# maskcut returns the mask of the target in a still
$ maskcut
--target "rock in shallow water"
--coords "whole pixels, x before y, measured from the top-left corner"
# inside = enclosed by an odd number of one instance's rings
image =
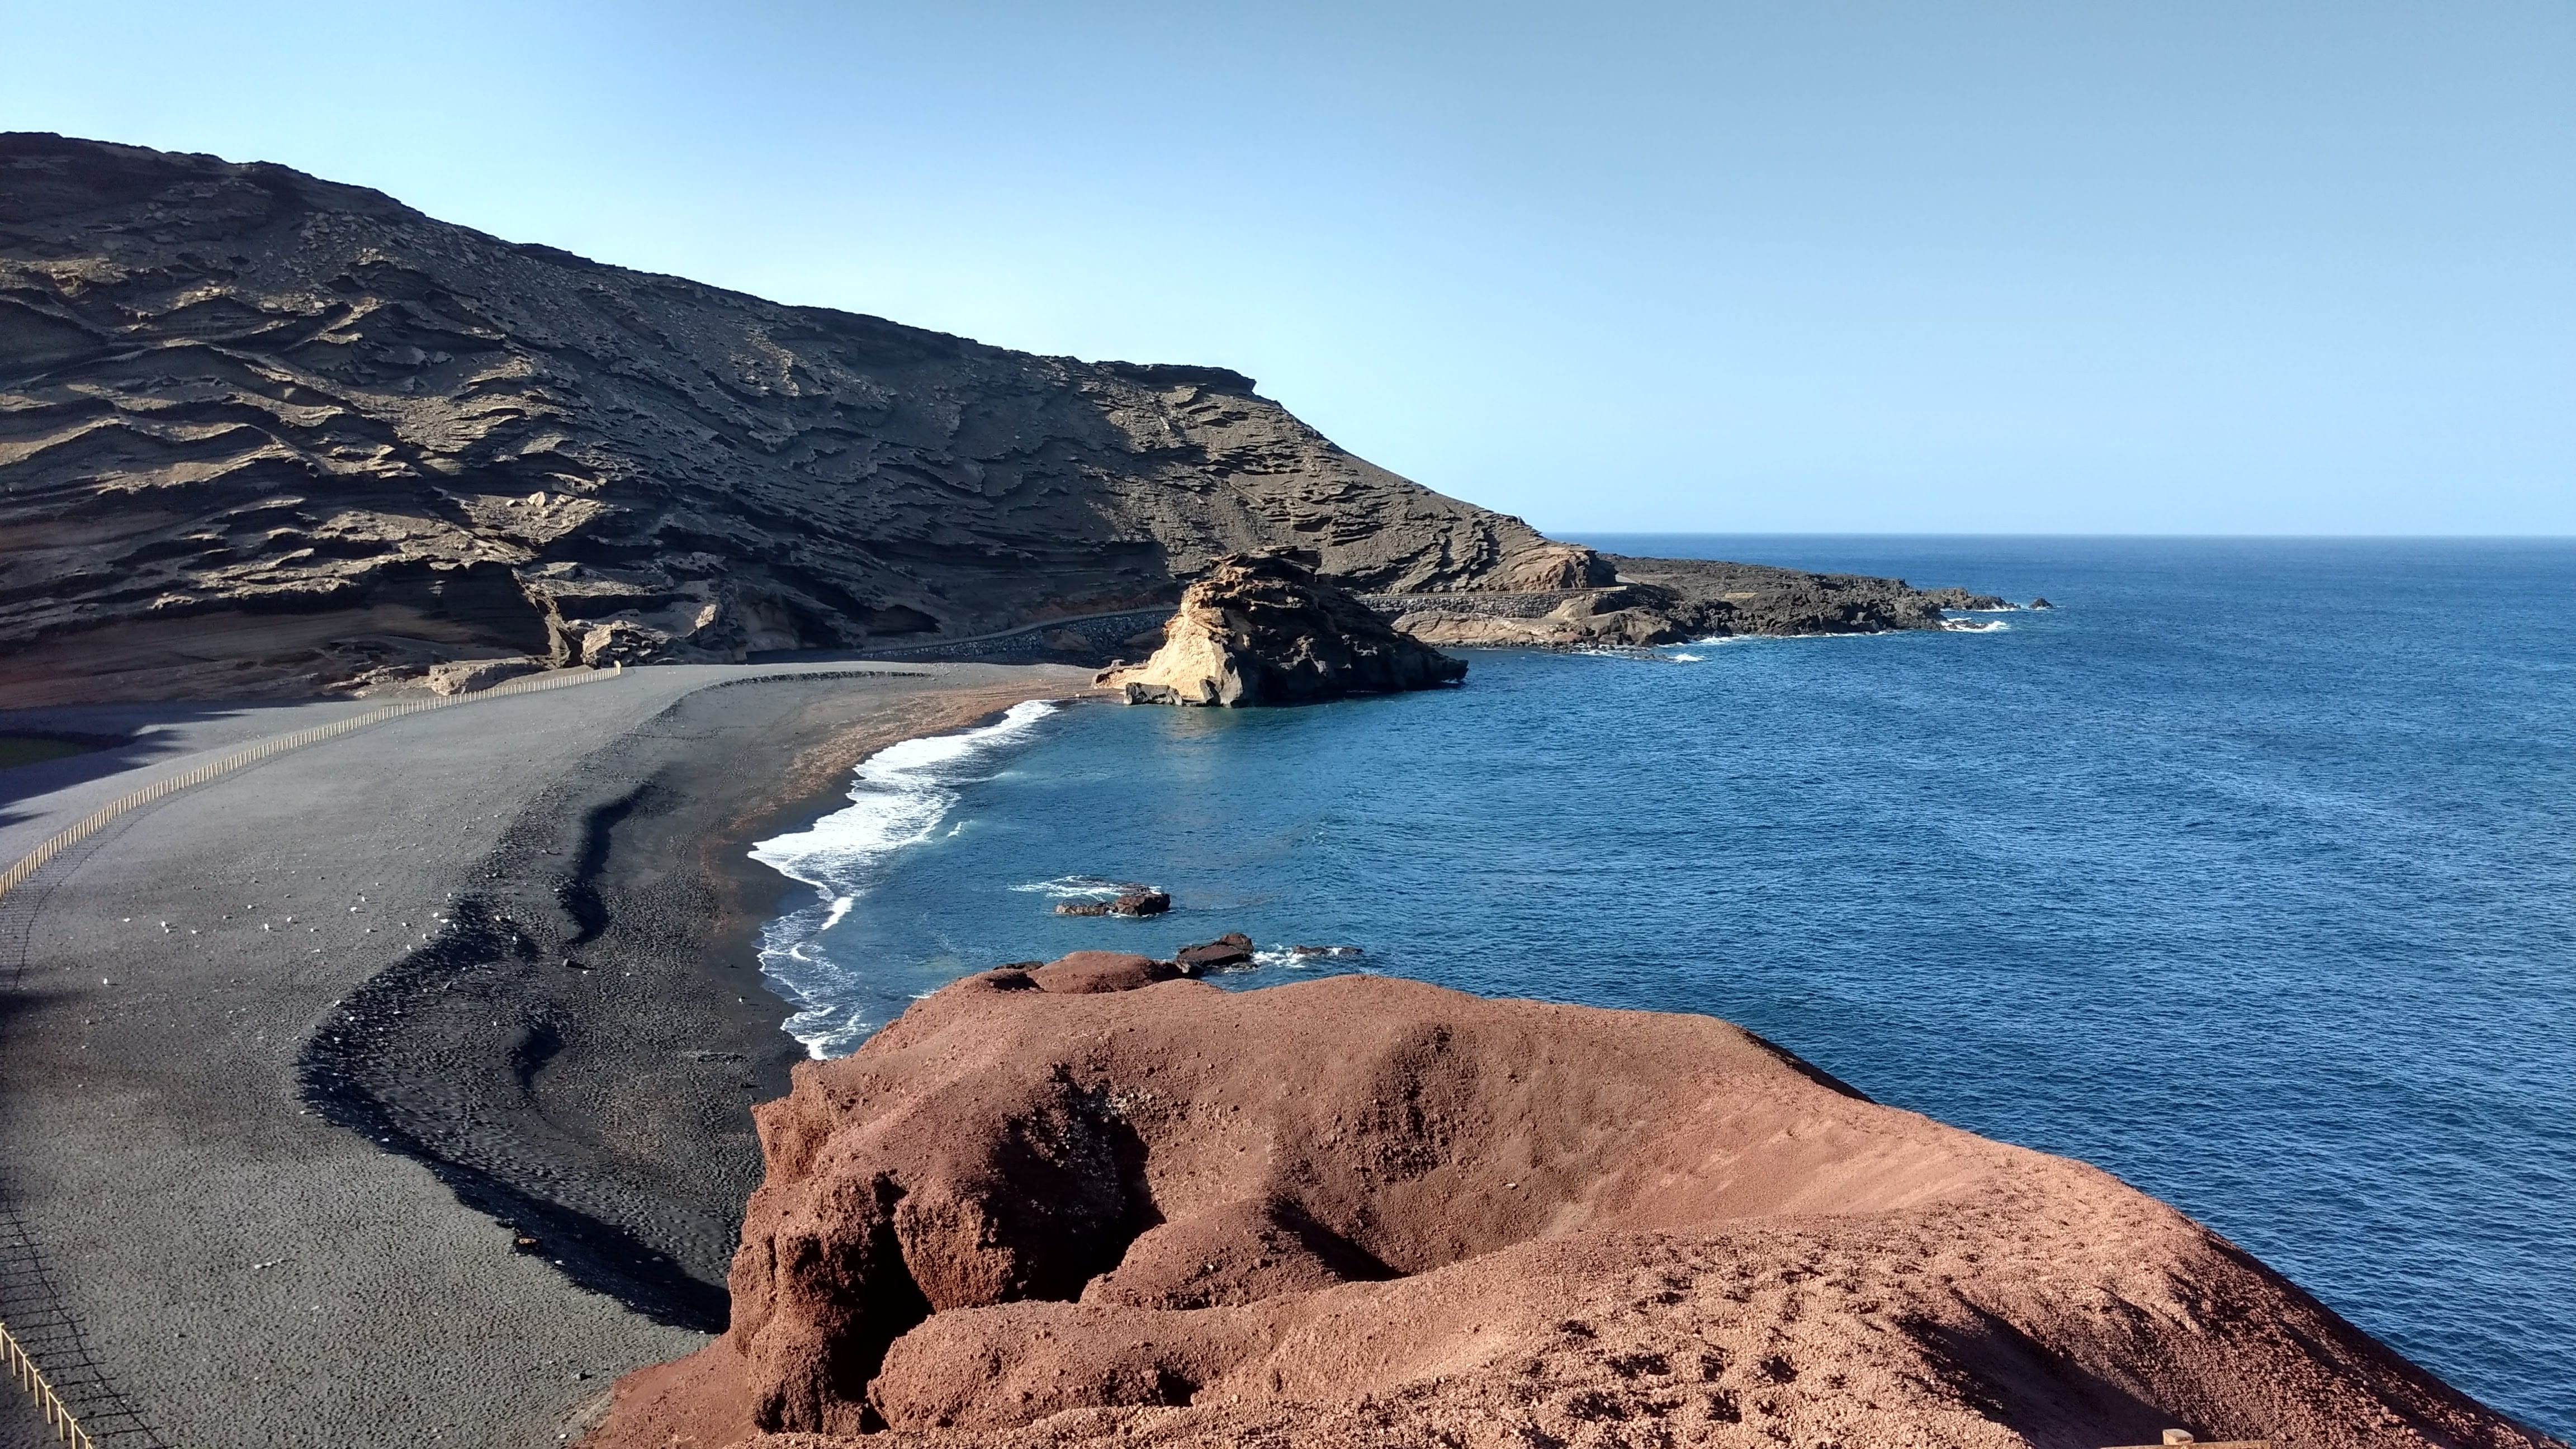
[[[1240,553],[1221,557],[1187,588],[1158,650],[1143,665],[1114,667],[1099,674],[1098,683],[1122,690],[1128,704],[1247,706],[1307,703],[1355,694],[1398,692],[1455,683],[1467,673],[1467,665],[1399,631],[1348,593],[1318,581],[1311,568],[1278,554]]]
[[[1236,932],[1225,934],[1209,942],[1184,947],[1175,953],[1175,961],[1191,974],[1200,974],[1210,971],[1235,969],[1251,965],[1254,960],[1254,945],[1249,936]]]
[[[919,1003],[847,1060],[799,1065],[790,1097],[756,1109],[769,1171],[745,1221],[728,1334],[703,1352],[624,1380],[598,1446],[726,1445],[765,1432],[895,1431],[886,1442],[933,1445],[1604,1443],[2034,1446],[2150,1442],[2166,1427],[2314,1445],[2545,1445],[2414,1368],[2221,1239],[2097,1169],[1982,1139],[1869,1101],[1752,1035],[1709,1018],[1483,1000],[1413,982],[1356,975],[1227,994],[1142,957],[1085,952],[1041,968],[971,976]]]
[[[1148,888],[1131,889],[1114,899],[1102,901],[1070,901],[1057,904],[1054,912],[1059,915],[1092,917],[1103,916],[1141,917],[1167,912],[1172,905],[1168,893]]]

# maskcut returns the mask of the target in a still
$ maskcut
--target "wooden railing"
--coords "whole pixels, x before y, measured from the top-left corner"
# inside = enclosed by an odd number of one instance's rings
[[[79,1424],[36,1365],[4,1323],[0,1323],[0,1365],[34,1400],[49,1430],[71,1449],[96,1449],[96,1442]]]
[[[449,697],[405,700],[328,724],[267,739],[120,797],[49,838],[0,874],[0,896],[6,896],[49,862],[133,810],[275,756],[401,716],[512,695],[542,691],[617,677],[624,670],[621,664],[609,670],[555,671],[508,682],[489,689]],[[96,1449],[96,1439],[80,1424],[4,1321],[0,1320],[0,1357],[10,1374],[35,1401],[51,1432],[72,1449]]]

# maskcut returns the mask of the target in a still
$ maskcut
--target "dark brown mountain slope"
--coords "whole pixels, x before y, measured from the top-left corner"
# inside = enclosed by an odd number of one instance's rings
[[[499,239],[432,219],[379,194],[276,167],[33,134],[0,135],[0,685],[16,703],[126,695],[300,693],[380,667],[415,670],[433,659],[532,653],[556,662],[736,658],[745,650],[858,647],[974,634],[1038,619],[1164,603],[1207,558],[1247,548],[1311,548],[1327,577],[1376,593],[1588,589],[1612,584],[1611,564],[1506,517],[1429,491],[1344,452],[1226,370],[1041,358],[846,312],[790,306]]]

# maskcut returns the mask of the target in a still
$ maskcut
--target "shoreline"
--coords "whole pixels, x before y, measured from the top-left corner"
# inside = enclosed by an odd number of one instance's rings
[[[896,742],[969,729],[1025,698],[1065,698],[1016,683],[925,691],[888,710],[822,682],[743,680],[767,695],[748,710],[733,684],[690,694],[604,751],[524,810],[481,870],[494,887],[459,897],[448,929],[350,994],[307,1046],[300,1067],[306,1102],[335,1123],[425,1164],[469,1206],[513,1230],[519,1250],[543,1258],[570,1281],[667,1325],[713,1334],[727,1321],[726,1281],[743,1207],[762,1172],[749,1106],[782,1095],[805,1046],[783,1028],[795,1007],[772,990],[757,958],[761,932],[781,902],[803,887],[747,855],[754,841],[805,826],[845,804],[851,767]],[[468,1047],[473,1018],[528,1023],[505,1047]],[[707,717],[717,715],[729,749],[705,759]],[[478,974],[470,1011],[438,1010]],[[677,756],[646,743],[658,726],[686,750]],[[481,1075],[480,1094],[458,1091],[458,1070]]]
[[[724,1269],[759,1160],[748,1112],[803,1054],[758,973],[757,932],[793,884],[742,855],[751,839],[831,808],[851,762],[896,740],[961,727],[1022,699],[1080,695],[1088,672],[1057,668],[915,665],[841,669],[699,666],[629,670],[626,681],[411,716],[276,758],[140,810],[11,893],[0,1009],[0,1198],[33,1246],[0,1289],[0,1318],[66,1324],[64,1348],[29,1345],[83,1418],[150,1442],[555,1443],[617,1374],[688,1351],[722,1320]],[[262,705],[260,719],[292,729],[306,710]]]

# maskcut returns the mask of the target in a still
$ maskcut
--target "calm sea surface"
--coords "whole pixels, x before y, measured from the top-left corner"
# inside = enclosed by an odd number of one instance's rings
[[[1876,1097],[1988,1135],[2101,1164],[2213,1225],[2385,1340],[2491,1403],[2562,1436],[2576,1433],[2576,543],[1832,538],[1587,537],[1609,548],[1880,573],[2058,603],[1989,632],[1727,642],[1622,657],[1476,651],[1463,689],[1305,709],[1239,712],[1027,707],[993,730],[902,747],[865,768],[850,809],[761,852],[800,880],[768,934],[769,972],[804,1009],[790,1026],[823,1053],[847,1052],[912,998],[965,971],[1097,945],[1157,953],[1240,929],[1272,952],[1245,987],[1301,975],[1279,949],[1294,943],[1359,946],[1358,965],[1480,992],[1719,1015],[1770,1036]],[[1053,901],[1098,880],[1151,882],[1175,894],[1175,913],[1146,923],[1054,917]]]

